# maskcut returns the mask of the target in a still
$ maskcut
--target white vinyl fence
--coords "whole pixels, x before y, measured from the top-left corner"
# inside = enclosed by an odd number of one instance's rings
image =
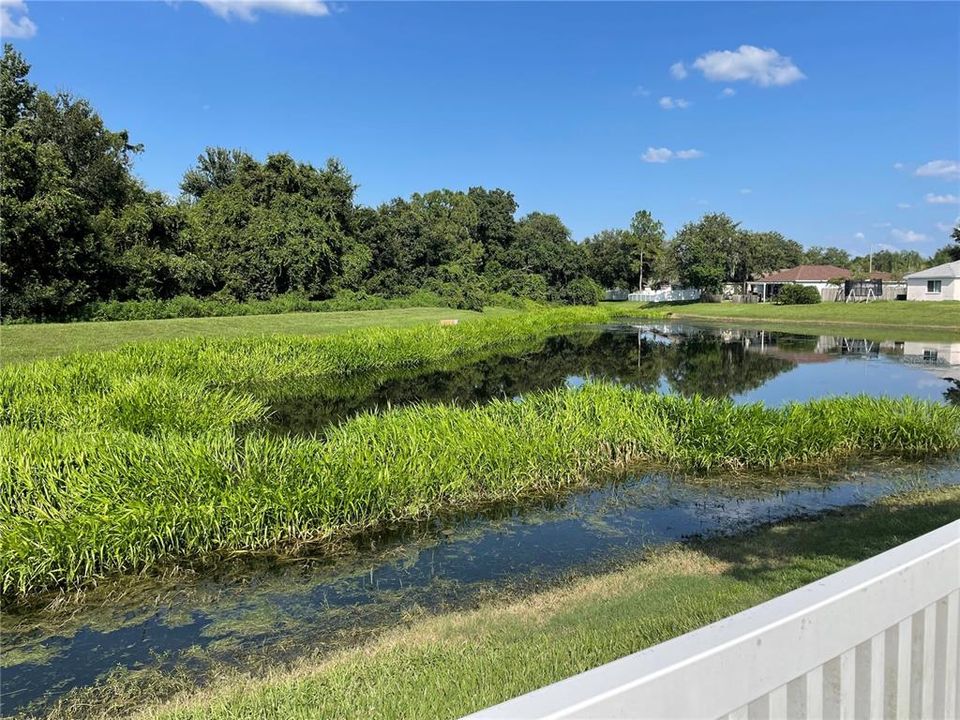
[[[960,520],[833,575],[711,625],[470,716],[471,720],[574,718],[718,718],[746,720],[788,718],[924,718],[960,718]]]
[[[700,299],[701,291],[698,289],[676,289],[671,290],[632,292],[628,297],[630,301],[655,303],[662,302],[691,301]]]

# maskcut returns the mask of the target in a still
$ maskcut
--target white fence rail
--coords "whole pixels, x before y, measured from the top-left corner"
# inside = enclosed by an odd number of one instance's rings
[[[746,720],[788,718],[960,718],[960,520],[833,575],[714,624],[480,712],[470,716],[472,720],[571,718],[725,718]]]
[[[700,299],[701,291],[698,289],[677,289],[675,290],[633,292],[627,297],[631,301],[656,303],[661,302],[691,301]]]

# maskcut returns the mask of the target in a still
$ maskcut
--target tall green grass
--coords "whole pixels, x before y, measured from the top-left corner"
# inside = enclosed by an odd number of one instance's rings
[[[97,427],[153,433],[171,430],[190,432],[251,422],[261,418],[267,409],[251,398],[227,390],[239,386],[326,381],[334,383],[349,375],[432,367],[509,348],[518,348],[550,335],[588,323],[605,322],[623,310],[618,307],[562,308],[464,322],[454,326],[424,325],[408,328],[371,328],[338,335],[314,337],[285,335],[235,338],[198,338],[127,345],[107,353],[86,353],[0,368],[0,424],[37,428]]]
[[[932,455],[960,450],[960,408],[908,400],[840,397],[772,409],[757,405],[738,406],[727,400],[690,399],[639,392],[607,384],[592,384],[575,391],[553,391],[467,409],[444,406],[419,406],[355,418],[331,430],[325,439],[280,438],[222,428],[193,434],[151,427],[151,434],[108,428],[66,430],[7,425],[0,434],[0,564],[4,597],[23,596],[52,587],[76,587],[109,573],[136,571],[161,563],[219,553],[290,547],[392,522],[420,518],[443,511],[574,486],[605,474],[662,466],[697,471],[792,468],[869,455]]]

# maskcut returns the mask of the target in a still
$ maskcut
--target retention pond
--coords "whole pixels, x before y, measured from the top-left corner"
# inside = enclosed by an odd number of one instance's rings
[[[320,654],[364,640],[380,629],[402,623],[420,613],[473,605],[491,595],[527,591],[635,559],[647,547],[692,536],[734,532],[761,523],[866,502],[899,489],[960,482],[958,462],[918,462],[836,467],[817,476],[709,480],[660,474],[639,475],[561,497],[440,519],[359,539],[321,557],[249,559],[204,572],[178,571],[163,576],[111,582],[72,602],[45,609],[4,613],[2,641],[3,713],[8,714],[43,705],[69,692],[96,684],[114,670],[139,674],[184,668],[197,678],[223,663],[254,667]],[[494,357],[459,367],[401,376],[359,378],[349,383],[284,393],[280,388],[259,388],[273,403],[272,432],[322,434],[325,426],[359,412],[418,402],[473,403],[601,379],[659,392],[733,397],[736,401],[775,404],[835,394],[905,395],[938,402],[960,402],[960,343],[883,340],[827,335],[817,336],[682,323],[636,321],[551,338],[521,355]]]

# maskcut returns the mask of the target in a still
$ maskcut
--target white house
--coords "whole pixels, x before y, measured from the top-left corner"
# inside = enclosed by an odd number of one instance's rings
[[[952,300],[960,300],[960,261],[954,261],[909,274],[904,277],[907,284],[907,300],[933,301]]]

